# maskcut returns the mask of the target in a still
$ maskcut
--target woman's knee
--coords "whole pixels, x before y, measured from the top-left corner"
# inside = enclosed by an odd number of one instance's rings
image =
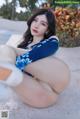
[[[14,48],[11,47],[6,45],[1,45],[0,48],[0,60],[4,61],[8,61],[12,63],[14,63],[16,59],[16,53],[14,49]]]

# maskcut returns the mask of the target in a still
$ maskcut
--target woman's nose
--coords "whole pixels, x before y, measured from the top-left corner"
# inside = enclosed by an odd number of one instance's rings
[[[38,28],[40,24],[40,23],[37,22],[35,25],[36,28]]]

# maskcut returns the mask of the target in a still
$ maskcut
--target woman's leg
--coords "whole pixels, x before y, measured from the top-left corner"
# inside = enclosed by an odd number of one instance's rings
[[[32,106],[37,107],[46,107],[55,103],[57,99],[58,95],[57,93],[59,93],[65,88],[69,81],[69,72],[68,68],[64,63],[59,60],[53,58],[53,60],[51,59],[46,58],[35,62],[31,64],[28,65],[26,69],[26,71],[30,73],[36,77],[36,81],[34,78],[32,78],[26,74],[24,74],[24,78],[23,78],[22,82],[19,82],[21,83],[14,88],[14,89],[20,96],[24,101],[26,103]],[[0,58],[3,62],[4,59],[4,61],[8,61],[14,64],[15,62],[15,57],[16,57],[14,52],[13,51],[13,50],[14,49],[10,50],[10,48],[7,48],[8,57],[6,59],[5,55],[6,51],[3,52],[2,56],[0,56]],[[39,61],[42,63],[39,66]],[[14,53],[13,54],[12,56],[11,50]],[[42,70],[43,69],[45,70]]]
[[[0,78],[1,80],[6,78],[10,75],[11,71],[10,69],[5,67],[5,63],[8,63],[15,64],[16,54],[14,50],[12,50],[14,49],[10,47],[5,45],[0,45]],[[4,64],[4,68],[3,66]]]
[[[30,76],[26,74],[24,74],[24,77],[22,83],[20,84],[16,87],[14,87],[14,89],[16,92],[20,97],[23,101],[24,102],[27,104],[28,104],[34,107],[40,107],[38,108],[43,107],[47,107],[53,104],[57,101],[58,96],[59,95],[54,92],[53,91],[50,86],[46,83],[44,83],[40,81],[35,80],[35,79]]]
[[[16,58],[16,50],[15,52],[14,48],[11,47],[6,45],[0,45],[0,61],[4,62],[8,62],[14,64],[15,64]]]
[[[4,45],[2,46],[0,46],[0,82],[6,84],[10,86],[15,86],[22,82],[23,76],[22,72],[17,68],[16,68],[15,64],[16,58],[16,53],[14,49],[14,48]]]
[[[26,74],[24,74],[24,78],[23,78],[22,82],[14,87],[15,86],[12,86],[13,88],[23,100],[24,102],[32,106],[37,107],[46,107],[55,103],[57,99],[58,95],[54,92],[53,91],[48,84],[44,83],[43,84],[40,80],[39,82],[33,78],[29,76]],[[0,57],[0,61],[3,61],[7,63],[7,62],[10,63],[14,64],[15,62],[15,54],[14,50],[10,47],[6,46],[2,46],[0,49],[0,53],[1,53]],[[3,66],[3,65],[4,64],[0,65]],[[5,63],[4,66],[5,68]],[[7,69],[7,66],[6,67]],[[19,77],[18,78],[19,80]]]
[[[41,81],[42,81],[49,84],[51,88],[57,92],[57,93],[61,93],[67,86],[69,84],[70,78],[70,71],[67,65],[61,60],[57,58],[49,57],[42,59],[32,63],[28,65],[25,69],[25,71],[29,72],[30,73],[35,77]]]

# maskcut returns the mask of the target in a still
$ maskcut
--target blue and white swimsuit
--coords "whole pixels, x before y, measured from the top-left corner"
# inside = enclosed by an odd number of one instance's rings
[[[21,55],[16,57],[16,67],[23,71],[25,67],[26,66],[31,63],[38,60],[49,56],[53,54],[58,50],[59,46],[59,41],[57,37],[56,36],[52,36],[47,39],[43,40],[42,40],[38,43],[34,45],[31,46],[32,49],[29,51]]]

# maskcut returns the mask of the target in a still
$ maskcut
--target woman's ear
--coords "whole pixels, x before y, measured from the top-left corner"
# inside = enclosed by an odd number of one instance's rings
[[[45,32],[45,35],[48,35],[49,31],[49,30]]]

